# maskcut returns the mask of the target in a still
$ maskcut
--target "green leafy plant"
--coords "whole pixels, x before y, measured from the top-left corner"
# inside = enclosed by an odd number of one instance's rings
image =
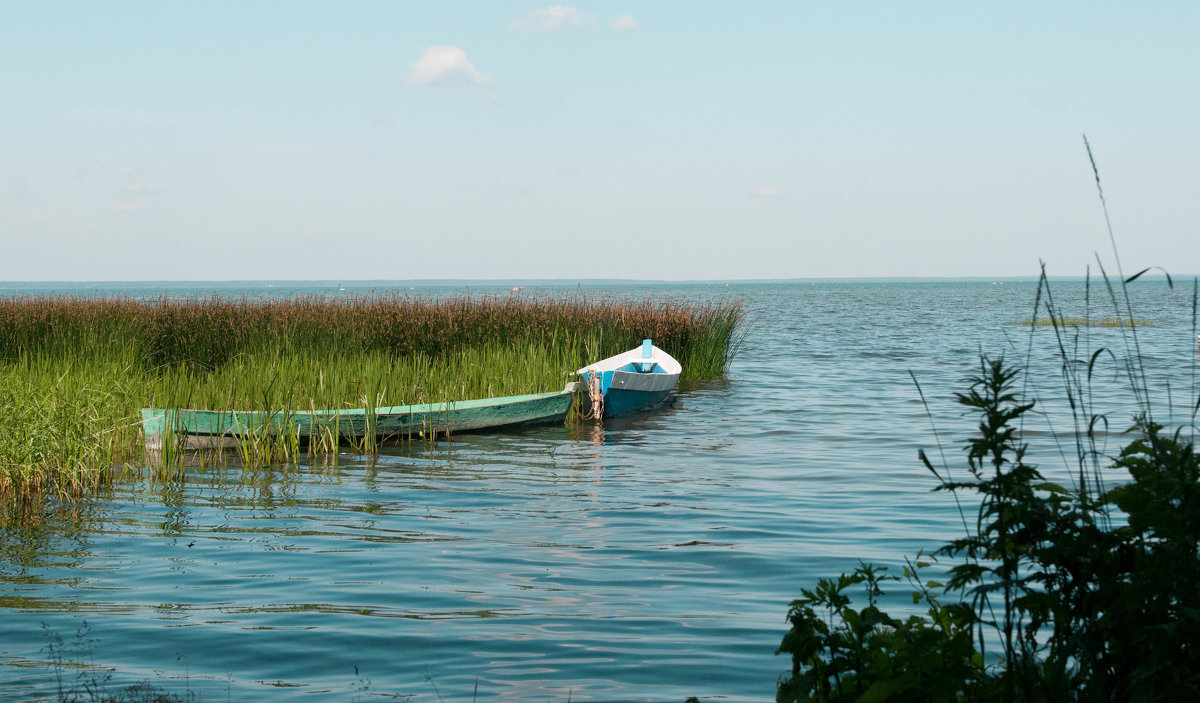
[[[940,701],[956,701],[964,681],[977,680],[983,673],[982,658],[973,650],[971,633],[972,613],[962,604],[943,605],[920,579],[915,568],[923,562],[905,568],[905,575],[914,589],[914,602],[926,604],[928,618],[913,616],[901,621],[878,609],[876,599],[882,594],[882,582],[895,579],[880,573],[885,569],[862,563],[852,574],[820,580],[814,590],[802,590],[803,597],[792,602],[788,616],[791,626],[778,651],[792,654],[792,673],[779,683],[778,700],[879,701],[900,698]],[[855,610],[846,589],[863,584],[867,600],[866,607]]]
[[[980,416],[977,434],[966,444],[969,480],[952,481],[922,453],[921,460],[940,482],[936,490],[971,492],[979,498],[975,520],[967,534],[940,547],[934,556],[956,559],[946,583],[922,583],[917,574],[921,561],[905,569],[915,603],[925,602],[926,614],[899,621],[875,607],[884,579],[872,565],[861,564],[852,574],[821,582],[790,605],[790,628],[777,652],[792,656],[792,672],[778,684],[778,701],[921,700],[955,701],[1116,700],[1193,700],[1200,694],[1200,458],[1180,431],[1165,437],[1162,427],[1140,415],[1129,430],[1134,438],[1112,461],[1111,468],[1128,472],[1128,480],[1104,491],[1095,480],[1064,486],[1049,481],[1025,459],[1027,446],[1022,439],[1020,421],[1034,406],[1014,391],[1019,373],[1002,359],[982,358],[979,372],[957,401]],[[866,588],[867,607],[855,611],[845,590],[861,584]],[[959,600],[944,604],[935,591]]]
[[[915,603],[926,603],[926,614],[900,621],[875,609],[881,580],[875,567],[861,564],[852,575],[821,583],[790,605],[790,628],[777,652],[792,656],[792,671],[778,682],[777,701],[922,700],[955,701],[1155,701],[1200,700],[1200,461],[1193,442],[1199,401],[1191,409],[1190,435],[1182,428],[1169,433],[1155,421],[1136,328],[1147,323],[1134,317],[1127,287],[1151,269],[1120,279],[1120,296],[1101,266],[1104,282],[1122,330],[1123,360],[1106,348],[1079,354],[1078,331],[1072,341],[1065,329],[1078,323],[1057,309],[1043,269],[1029,325],[1053,327],[1075,431],[1076,466],[1069,486],[1051,482],[1028,461],[1022,421],[1036,405],[1016,389],[1020,370],[1004,360],[981,356],[980,368],[956,400],[979,418],[977,432],[965,445],[970,478],[958,482],[921,452],[919,458],[938,481],[937,490],[966,493],[977,509],[973,525],[964,517],[965,535],[940,547],[933,556],[955,560],[945,584],[922,583],[916,573],[923,561],[905,568]],[[1108,355],[1128,380],[1137,410],[1127,433],[1131,439],[1115,456],[1106,455],[1097,439],[1110,420],[1094,410],[1089,389],[1098,361]],[[844,590],[865,583],[868,607],[855,612]],[[1195,335],[1200,283],[1193,282],[1192,330]],[[1085,138],[1107,224],[1108,216],[1097,168]],[[1120,273],[1112,226],[1107,227]]]

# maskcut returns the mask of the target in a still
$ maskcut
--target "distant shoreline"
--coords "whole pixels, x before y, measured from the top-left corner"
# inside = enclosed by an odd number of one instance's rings
[[[1036,282],[1039,276],[1015,276],[909,277],[811,277],[780,279],[691,279],[673,280],[651,279],[534,279],[512,278],[486,279],[440,279],[380,280],[290,279],[170,280],[12,281],[0,281],[0,290],[14,289],[58,287],[70,289],[84,289],[97,286],[131,288],[191,288],[211,286],[250,288],[286,287],[294,285],[363,288],[474,286],[628,286],[651,285],[733,285],[820,283],[1013,283]],[[1050,282],[1070,282],[1087,280],[1086,276],[1050,276]],[[1172,276],[1178,281],[1193,278],[1194,274]],[[1163,278],[1162,274],[1148,275],[1147,279]],[[1092,276],[1092,280],[1101,280],[1096,276]]]

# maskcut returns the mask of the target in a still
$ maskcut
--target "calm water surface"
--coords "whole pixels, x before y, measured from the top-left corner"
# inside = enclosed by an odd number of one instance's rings
[[[961,444],[973,424],[952,402],[982,351],[1024,360],[1030,346],[1030,327],[1011,324],[1032,314],[1035,285],[937,282],[622,286],[587,294],[745,300],[752,312],[749,335],[726,380],[688,384],[662,410],[589,428],[546,427],[492,435],[461,436],[435,447],[394,448],[375,460],[344,454],[336,466],[303,464],[250,473],[235,468],[193,469],[185,485],[126,484],[76,510],[0,528],[0,700],[54,699],[56,688],[50,637],[62,636],[61,656],[125,683],[147,678],[174,692],[192,691],[202,700],[365,700],[382,693],[416,701],[681,701],[689,695],[721,701],[771,701],[777,677],[790,663],[773,654],[784,632],[788,602],[821,577],[852,570],[860,559],[886,564],[896,573],[904,559],[962,533],[958,512],[916,459],[920,447],[938,457],[934,431],[909,372],[919,380],[951,468],[962,472]],[[1196,345],[1189,290],[1150,281],[1135,286],[1135,315],[1155,321],[1138,336],[1160,420],[1195,396]],[[1066,478],[1058,445],[1070,452],[1071,417],[1065,405],[1053,330],[1033,331],[1030,393],[1042,398],[1046,416],[1029,429],[1034,454],[1049,473]],[[1111,412],[1113,429],[1125,428],[1136,407],[1113,362],[1101,361],[1096,374],[1096,409]],[[1084,285],[1065,281],[1054,286],[1055,298],[1068,314],[1084,314]],[[1092,327],[1079,346],[1126,352],[1120,331]],[[525,290],[524,295],[576,295],[572,287]],[[904,608],[908,591],[893,586],[889,607]],[[1111,311],[1092,290],[1092,313],[1111,317]],[[329,292],[300,284],[280,292]]]

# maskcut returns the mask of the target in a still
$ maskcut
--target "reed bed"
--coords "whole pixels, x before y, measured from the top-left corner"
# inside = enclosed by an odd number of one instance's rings
[[[742,340],[745,311],[740,303],[691,304],[682,302],[470,297],[435,299],[386,294],[336,299],[309,297],[282,299],[221,298],[145,300],[62,296],[0,298],[0,496],[78,495],[106,481],[115,465],[145,466],[138,413],[143,406],[283,411],[389,406],[560,390],[574,369],[635,346],[646,336],[681,361],[686,379],[720,377]],[[336,440],[301,448],[283,438],[264,438],[239,452],[250,464],[294,459],[297,451],[337,452]],[[369,440],[360,449],[375,451]]]
[[[615,300],[466,297],[436,300],[395,294],[340,298],[304,297],[276,300],[221,298],[152,301],[58,296],[26,298],[0,296],[0,360],[14,359],[22,353],[40,353],[52,357],[74,358],[83,350],[131,347],[144,365],[155,367],[183,364],[212,370],[239,356],[258,353],[345,354],[359,352],[381,352],[398,357],[418,353],[433,357],[490,342],[525,342],[550,343],[557,339],[589,337],[601,347],[587,352],[607,355],[630,347],[649,337],[681,361],[687,377],[702,378],[720,375],[735,347],[744,310],[739,303],[694,304],[671,301],[628,302]]]
[[[1154,321],[1148,318],[1132,318],[1128,319],[1107,317],[1101,318],[1065,316],[1064,317],[1028,319],[1020,320],[1017,324],[1025,326],[1050,327],[1097,327],[1108,328],[1145,327],[1153,325]]]

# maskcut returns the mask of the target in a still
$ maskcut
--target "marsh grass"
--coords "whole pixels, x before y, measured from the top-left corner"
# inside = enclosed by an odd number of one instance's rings
[[[138,431],[128,408],[135,403],[140,391],[138,380],[120,360],[98,356],[64,361],[50,360],[43,356],[23,355],[15,361],[0,365],[0,451],[0,494],[54,492],[76,493],[94,488],[105,477],[96,467],[111,467],[124,448],[136,440]]]
[[[1152,318],[1139,318],[1125,319],[1118,317],[1107,317],[1099,318],[1067,316],[1053,318],[1048,317],[1036,318],[1028,318],[1017,322],[1018,325],[1038,327],[1099,327],[1103,328],[1146,327],[1155,324]]]
[[[398,295],[374,295],[348,298],[134,300],[62,296],[0,297],[0,462],[0,496],[81,495],[111,478],[113,466],[169,474],[182,470],[187,458],[169,437],[151,463],[143,453],[139,411],[144,407],[261,411],[283,421],[299,411],[366,408],[370,425],[375,408],[561,390],[575,368],[633,347],[648,336],[682,363],[685,378],[718,378],[743,340],[745,311],[740,303],[696,304],[668,301],[467,297],[438,300]],[[249,465],[292,462],[306,454],[335,455],[344,440],[336,419],[303,444],[297,434],[265,428],[239,442],[236,455]],[[378,438],[369,430],[353,447],[364,454],[378,451]]]
[[[306,297],[274,300],[213,298],[151,301],[50,296],[32,298],[0,297],[0,359],[11,360],[23,353],[40,353],[50,358],[73,358],[83,350],[102,348],[130,348],[146,369],[181,365],[210,370],[221,368],[237,357],[260,354],[348,354],[378,351],[398,358],[420,353],[432,358],[490,343],[526,343],[549,346],[566,337],[586,337],[593,346],[587,353],[609,355],[635,346],[647,336],[682,362],[686,379],[721,376],[729,355],[735,351],[744,310],[740,302],[696,304],[674,301],[627,301],[602,299],[458,298],[434,300],[391,294],[333,299]]]

